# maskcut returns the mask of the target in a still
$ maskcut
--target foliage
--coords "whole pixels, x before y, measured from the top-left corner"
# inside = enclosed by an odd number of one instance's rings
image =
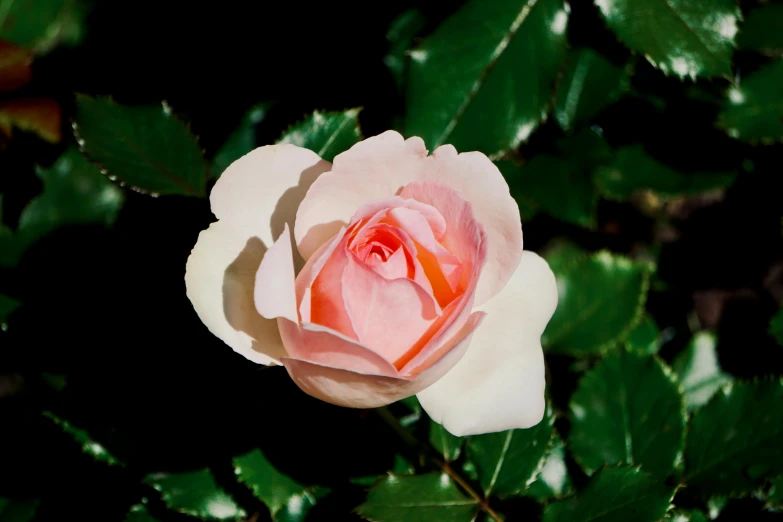
[[[175,521],[182,520],[466,522],[474,520],[643,521],[765,520],[783,509],[783,316],[780,269],[783,258],[783,205],[779,188],[783,141],[783,4],[726,0],[521,0],[385,3],[371,17],[363,4],[240,3],[183,13],[180,6],[143,0],[130,9],[115,2],[72,0],[0,0],[0,433],[0,522],[75,520]],[[288,143],[309,148],[330,161],[362,139],[390,128],[424,140],[429,150],[451,143],[460,152],[479,150],[496,162],[521,210],[526,248],[545,256],[556,277],[560,303],[542,338],[547,368],[547,409],[535,427],[459,438],[428,418],[414,396],[376,412],[333,407],[302,395],[279,367],[260,369],[228,350],[202,328],[184,294],[183,266],[198,234],[213,220],[207,199],[214,182],[232,162],[259,146]]]

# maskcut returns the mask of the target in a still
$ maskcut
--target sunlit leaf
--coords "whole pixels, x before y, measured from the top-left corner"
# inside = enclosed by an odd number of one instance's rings
[[[589,120],[606,106],[617,100],[628,87],[629,83],[629,76],[623,67],[617,66],[595,51],[589,48],[583,48],[570,51],[567,60],[567,67],[559,84],[555,107],[555,116],[559,124],[565,129],[569,129],[575,124]]]
[[[542,337],[542,342],[548,352],[576,355],[605,352],[619,345],[638,324],[642,317],[649,283],[650,267],[610,253],[606,250],[587,256],[571,256],[572,261],[560,264],[554,270],[557,281],[559,296],[558,306]]]
[[[146,476],[142,481],[160,491],[163,502],[170,508],[185,514],[209,520],[234,520],[245,515],[244,511],[239,507],[228,493],[218,486],[210,470],[204,469],[199,471],[175,473],[154,473]]]
[[[550,105],[554,86],[566,49],[567,8],[563,0],[502,0],[491,2],[471,0],[412,51],[407,96],[406,135],[422,137],[430,150],[448,142],[461,151],[479,150],[489,155],[514,148],[527,138],[546,116]]]
[[[756,489],[766,478],[783,475],[783,445],[779,444],[783,437],[783,408],[779,407],[783,399],[783,382],[779,379],[759,382],[736,382],[726,385],[704,406],[696,411],[690,421],[684,456],[685,462],[685,473],[683,479],[690,489],[706,495],[725,494],[737,495]]]
[[[739,79],[738,85],[728,88],[722,110],[718,118],[718,125],[726,131],[730,136],[744,141],[770,143],[783,137],[783,104],[780,94],[783,90],[783,60],[776,60],[747,76]]]
[[[673,469],[684,447],[685,409],[678,383],[661,361],[654,357],[621,350],[608,356],[596,367],[585,375],[571,399],[571,429],[568,439],[568,445],[577,461],[587,473],[592,474],[603,465],[635,464],[661,478],[666,477]]]
[[[288,143],[309,149],[315,152],[322,158],[328,161],[332,161],[336,155],[348,149],[362,138],[358,122],[359,109],[351,109],[343,112],[323,112],[316,111],[310,116],[289,128],[276,143]]]
[[[696,334],[685,349],[674,359],[672,366],[684,388],[686,404],[690,411],[708,402],[717,391],[725,384],[731,380],[731,376],[723,372],[719,364],[716,350],[717,338],[712,332],[701,332]]]
[[[110,177],[137,190],[157,194],[176,194],[196,196],[204,196],[207,166],[198,143],[186,125],[174,116],[170,107],[165,103],[161,106],[124,106],[104,98],[95,98],[82,94],[76,94],[77,107],[74,128],[79,143],[89,158],[100,165]]]
[[[593,476],[584,488],[575,495],[549,504],[545,508],[542,520],[546,522],[655,522],[661,519],[668,509],[674,492],[672,487],[634,467],[603,468]]]
[[[366,501],[356,509],[357,513],[366,519],[375,522],[472,522],[479,509],[478,501],[463,494],[447,474],[431,473],[432,474],[406,476],[390,475],[371,488]]]
[[[688,0],[593,0],[609,26],[614,31],[620,40],[633,50],[644,54],[651,63],[665,73],[683,77],[727,75],[731,74],[731,59],[741,14],[735,0],[703,0],[696,2]]]

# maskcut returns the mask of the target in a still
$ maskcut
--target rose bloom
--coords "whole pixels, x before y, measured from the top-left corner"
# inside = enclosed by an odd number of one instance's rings
[[[452,145],[439,146],[430,156],[422,140],[389,131],[358,143],[329,163],[307,149],[285,143],[257,148],[230,165],[212,188],[209,204],[218,220],[201,232],[188,260],[185,277],[188,297],[205,326],[234,350],[254,362],[267,365],[282,364],[296,384],[309,395],[336,405],[358,408],[376,408],[416,394],[427,415],[458,436],[529,427],[541,421],[545,406],[544,363],[540,337],[558,304],[554,275],[542,257],[523,249],[520,213],[500,172],[486,156],[478,152],[458,153]]]

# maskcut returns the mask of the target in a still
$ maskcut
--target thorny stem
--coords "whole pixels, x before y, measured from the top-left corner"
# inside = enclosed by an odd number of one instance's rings
[[[375,410],[382,420],[408,445],[424,454],[435,466],[445,473],[467,493],[472,498],[476,500],[481,510],[485,512],[490,518],[496,522],[504,522],[502,517],[489,506],[488,499],[483,498],[468,484],[466,480],[450,467],[450,465],[434,453],[434,452],[429,446],[424,444],[412,435],[408,430],[403,427],[395,416],[385,407],[375,408]]]

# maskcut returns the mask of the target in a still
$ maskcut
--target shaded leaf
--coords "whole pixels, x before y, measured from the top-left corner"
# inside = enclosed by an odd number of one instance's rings
[[[644,54],[647,60],[666,74],[673,74],[679,77],[708,77],[718,75],[728,76],[731,72],[731,61],[737,30],[737,23],[742,17],[735,0],[703,0],[696,2],[685,0],[594,0],[605,20],[621,41],[633,50]]]
[[[0,328],[4,331],[6,330],[8,317],[21,305],[21,302],[0,293]]]
[[[543,522],[625,522],[629,521],[640,522],[652,522],[661,519],[669,508],[674,490],[652,476],[632,467],[619,467],[615,468],[605,468],[597,472],[590,480],[585,488],[573,496],[547,505],[542,518]]]
[[[537,155],[528,163],[520,167],[509,161],[498,161],[496,164],[509,184],[512,196],[517,200],[523,219],[528,219],[540,211],[567,222],[586,227],[593,227],[595,223],[595,210],[597,198],[588,172],[571,162],[553,156]]]
[[[554,433],[554,417],[548,403],[541,423],[527,429],[519,429],[473,436],[468,439],[467,450],[471,460],[476,466],[479,481],[486,496],[492,495],[505,496],[517,494],[525,490],[534,479],[542,465]]]
[[[124,466],[124,464],[116,458],[101,444],[93,439],[86,430],[76,427],[69,422],[60,418],[49,411],[44,411],[43,415],[48,418],[58,426],[76,442],[81,448],[83,452],[98,461],[113,465]]]
[[[671,522],[708,522],[709,518],[703,513],[699,511],[695,510],[678,510],[673,513],[670,518]]]
[[[358,116],[360,109],[350,109],[343,112],[323,112],[316,111],[310,116],[289,128],[276,143],[288,143],[309,149],[315,152],[322,158],[328,161],[332,161],[336,155],[347,150],[361,139],[361,133],[358,123]]]
[[[561,155],[570,161],[588,170],[602,164],[608,163],[612,159],[613,151],[604,138],[599,128],[586,128],[560,139],[556,143],[556,148]]]
[[[619,200],[627,200],[635,191],[649,189],[662,196],[690,195],[711,190],[726,188],[733,183],[737,173],[729,172],[703,173],[686,173],[677,171],[657,161],[646,154],[643,146],[635,145],[618,149],[611,164],[595,169],[595,183],[604,196]]]
[[[729,136],[746,141],[767,143],[783,138],[783,97],[779,96],[783,89],[783,61],[776,60],[740,80],[738,85],[729,88],[716,124],[727,132]]]
[[[563,496],[569,492],[572,488],[570,475],[568,473],[565,460],[565,446],[559,435],[555,432],[553,438],[552,448],[546,457],[541,471],[527,489],[527,495],[541,501]]]
[[[37,499],[31,499],[17,500],[4,497],[0,497],[0,522],[28,522],[32,520],[37,510],[39,502]]]
[[[60,106],[53,99],[39,98],[27,98],[8,101],[0,104],[0,131],[10,137],[12,136],[12,128],[17,128],[21,130],[35,133],[42,139],[51,143],[57,143],[62,139],[61,124],[61,115]]]
[[[613,254],[607,251],[601,251],[565,264],[555,271],[559,295],[558,306],[542,337],[542,342],[548,352],[570,354],[574,356],[605,352],[617,346],[619,342],[624,341],[642,317],[649,285],[650,267]]]
[[[8,92],[13,91],[23,86],[29,82],[32,76],[32,71],[31,67],[32,59],[32,55],[26,50],[4,41],[0,40],[0,92]]]
[[[113,224],[124,201],[124,196],[120,188],[104,177],[96,167],[85,158],[75,147],[71,147],[49,168],[36,167],[36,172],[43,183],[43,192],[29,202],[21,213],[17,230],[15,234],[8,232],[5,238],[0,238],[0,242],[7,250],[4,257],[0,259],[0,265],[13,266],[18,261],[18,257],[32,244],[56,229],[64,226],[95,223]]]
[[[773,480],[767,497],[767,506],[773,506],[777,508],[783,508],[783,477],[779,477]]]
[[[453,144],[459,151],[480,150],[488,155],[514,148],[527,138],[545,117],[553,94],[553,87],[566,51],[566,31],[568,12],[563,0],[501,0],[489,3],[482,0],[471,0],[446,21],[411,54],[407,101],[406,135],[422,137],[430,151],[445,143]]]
[[[446,462],[450,462],[456,460],[461,453],[463,443],[463,439],[448,432],[442,425],[430,420],[429,441],[432,446],[443,456]]]
[[[43,54],[49,51],[59,44],[74,45],[78,44],[82,39],[84,30],[83,26],[86,10],[81,0],[0,0],[0,39],[9,41],[21,46],[32,50],[37,54]]]
[[[250,109],[243,118],[239,126],[228,136],[223,144],[214,156],[210,169],[210,177],[217,179],[229,165],[258,146],[255,129],[256,125],[264,119],[272,103],[261,103]]]
[[[196,140],[185,124],[178,120],[165,102],[162,106],[124,106],[104,98],[95,98],[82,94],[76,94],[77,107],[74,128],[79,144],[90,159],[102,166],[110,177],[137,190],[159,194],[204,195],[207,166]]]
[[[421,418],[423,410],[416,396],[414,395],[398,402],[404,405],[408,409],[410,413],[399,418],[398,420],[403,427],[408,427],[415,423]]]
[[[567,66],[559,85],[555,106],[555,116],[562,129],[568,129],[578,123],[590,120],[602,109],[617,100],[628,87],[630,78],[624,68],[615,65],[595,51],[589,48],[570,50],[567,60]]]
[[[389,45],[387,54],[384,57],[384,63],[391,73],[398,88],[402,89],[404,85],[405,75],[407,68],[407,62],[406,51],[410,48],[414,38],[425,26],[425,19],[422,13],[417,9],[413,8],[405,11],[392,21],[386,34],[386,39]]]
[[[780,345],[783,346],[783,308],[778,310],[778,311],[772,319],[770,323],[769,329],[769,333],[773,336]]]
[[[716,350],[717,340],[715,334],[708,332],[700,332],[693,337],[688,345],[672,362],[672,367],[679,378],[685,393],[685,399],[688,410],[692,410],[707,403],[722,386],[732,380],[730,375],[724,373],[719,364]]]
[[[783,4],[770,3],[759,7],[750,11],[746,16],[737,39],[737,44],[740,49],[746,49],[764,51],[770,53],[783,54]]]
[[[661,345],[660,336],[660,331],[654,320],[649,314],[645,314],[639,323],[628,335],[626,342],[627,346],[632,350],[642,354],[646,354],[651,355],[657,353],[660,349]]]
[[[138,504],[131,507],[124,520],[124,522],[160,522],[158,519],[152,516],[144,505]]]
[[[162,500],[169,508],[189,515],[210,520],[234,520],[245,515],[244,511],[237,505],[228,493],[217,485],[213,476],[209,469],[198,470],[200,471],[176,473],[155,473],[148,475],[143,479],[143,483],[150,485],[160,492]]]
[[[780,406],[783,400],[783,382],[776,379],[763,382],[736,382],[724,386],[709,403],[695,412],[690,422],[684,456],[685,462],[685,481],[689,488],[707,494],[727,494],[736,495],[748,492],[759,486],[765,478],[783,474],[783,410]]]
[[[603,465],[630,464],[641,465],[642,469],[662,478],[672,471],[683,449],[686,418],[684,404],[677,382],[661,361],[654,357],[621,350],[608,356],[583,377],[570,402],[571,426],[568,441],[572,454],[589,476]]]
[[[405,476],[389,475],[371,489],[365,502],[356,508],[357,513],[368,520],[380,522],[469,522],[473,520],[479,509],[478,502],[462,493],[446,473],[432,473],[421,475]]]
[[[268,461],[260,450],[255,449],[246,454],[233,459],[234,470],[239,480],[248,486],[257,498],[265,504],[274,518],[290,502],[304,506],[306,504],[313,505],[304,487],[286,475],[276,470]]]

